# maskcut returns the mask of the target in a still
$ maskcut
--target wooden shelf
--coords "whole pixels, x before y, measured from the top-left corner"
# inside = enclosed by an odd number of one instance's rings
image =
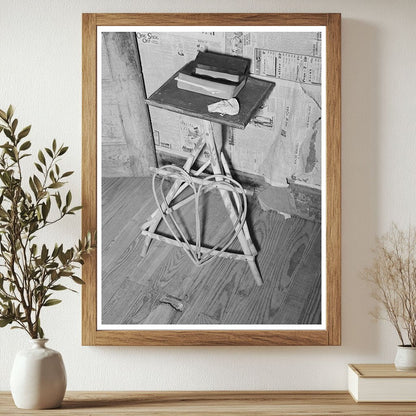
[[[65,397],[62,408],[44,411],[23,410],[15,408],[10,393],[6,392],[0,392],[0,415],[28,415],[45,414],[49,416],[62,415],[115,415],[119,416],[134,415],[167,415],[171,416],[194,415],[261,415],[275,416],[312,415],[318,416],[331,415],[351,415],[386,416],[415,415],[415,403],[356,403],[347,392],[332,391],[260,392],[241,391],[237,392],[180,392],[68,392]]]

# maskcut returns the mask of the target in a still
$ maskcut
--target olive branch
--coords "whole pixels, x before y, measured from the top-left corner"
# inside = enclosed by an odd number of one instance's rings
[[[37,172],[24,181],[21,160],[32,155],[27,152],[31,147],[31,142],[25,139],[30,132],[30,125],[17,132],[18,118],[13,118],[14,108],[10,105],[7,111],[0,110],[0,133],[5,135],[6,141],[0,145],[0,328],[8,325],[25,330],[33,338],[44,338],[44,333],[40,319],[42,308],[61,303],[59,299],[53,298],[54,293],[65,290],[75,291],[61,283],[63,278],[70,279],[79,285],[85,283],[76,274],[83,262],[84,257],[94,249],[93,236],[89,233],[73,247],[65,250],[62,244],[56,244],[52,249],[44,244],[37,244],[38,232],[62,220],[66,215],[74,215],[82,206],[72,206],[72,197],[71,190],[63,194],[61,189],[66,185],[65,179],[74,173],[70,171],[61,172],[58,163],[60,159],[67,151],[68,147],[58,144],[54,138],[51,147],[39,151],[34,166]]]

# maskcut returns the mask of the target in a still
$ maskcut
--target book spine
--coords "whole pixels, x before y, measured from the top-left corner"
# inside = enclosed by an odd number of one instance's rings
[[[198,75],[208,76],[214,78],[222,79],[234,82],[238,82],[243,78],[239,76],[240,75],[223,72],[207,69],[195,67],[195,73]]]
[[[349,392],[355,401],[357,402],[359,401],[358,386],[359,381],[357,375],[351,367],[348,367],[348,388]]]
[[[237,85],[224,84],[217,82],[204,79],[200,78],[196,78],[190,75],[179,73],[177,79],[177,84],[178,88],[185,90],[199,93],[223,99],[227,99],[235,97],[244,85],[245,83],[244,81]]]

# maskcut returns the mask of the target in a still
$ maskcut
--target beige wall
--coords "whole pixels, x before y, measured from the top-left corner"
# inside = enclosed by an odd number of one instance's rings
[[[0,0],[0,37],[1,41],[0,90],[0,109],[12,102],[23,124],[33,123],[31,136],[35,147],[46,145],[55,137],[71,146],[64,164],[78,172],[70,181],[76,199],[80,200],[81,140],[81,12],[255,12],[342,12],[342,43],[342,183],[343,187],[342,246],[342,303],[343,345],[339,347],[217,347],[213,348],[157,347],[80,347],[80,296],[65,293],[64,303],[47,311],[43,322],[52,347],[62,352],[67,368],[69,389],[143,390],[223,389],[346,389],[346,362],[392,362],[397,340],[388,324],[373,321],[369,315],[372,305],[368,287],[359,279],[359,271],[368,263],[375,235],[386,230],[392,220],[403,226],[416,221],[416,170],[415,75],[416,2],[379,0],[288,0],[232,1],[212,0],[207,7],[201,2],[183,0],[174,2],[166,0],[143,1],[85,0],[62,1]],[[27,340],[23,333],[1,329],[0,334],[0,390],[8,390],[8,377],[15,351],[25,347]],[[80,217],[70,219],[45,237],[49,242],[57,238],[69,244],[77,238],[80,231]]]

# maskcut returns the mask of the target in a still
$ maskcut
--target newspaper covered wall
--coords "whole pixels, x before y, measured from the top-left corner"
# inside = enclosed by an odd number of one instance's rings
[[[321,50],[321,32],[154,32],[152,33],[137,33],[138,42],[147,95],[149,96],[186,63],[194,59],[199,50],[203,50],[247,57],[251,60],[250,75],[275,82],[275,88],[245,129],[229,129],[225,148],[234,169],[255,175],[260,175],[269,183],[275,186],[287,186],[287,178],[299,180],[307,185],[321,187],[321,83],[322,73]],[[201,120],[162,110],[152,107],[150,111],[153,125],[156,148],[177,155],[186,156],[192,148],[194,140],[204,133]],[[205,153],[201,157],[206,159],[210,156]]]

